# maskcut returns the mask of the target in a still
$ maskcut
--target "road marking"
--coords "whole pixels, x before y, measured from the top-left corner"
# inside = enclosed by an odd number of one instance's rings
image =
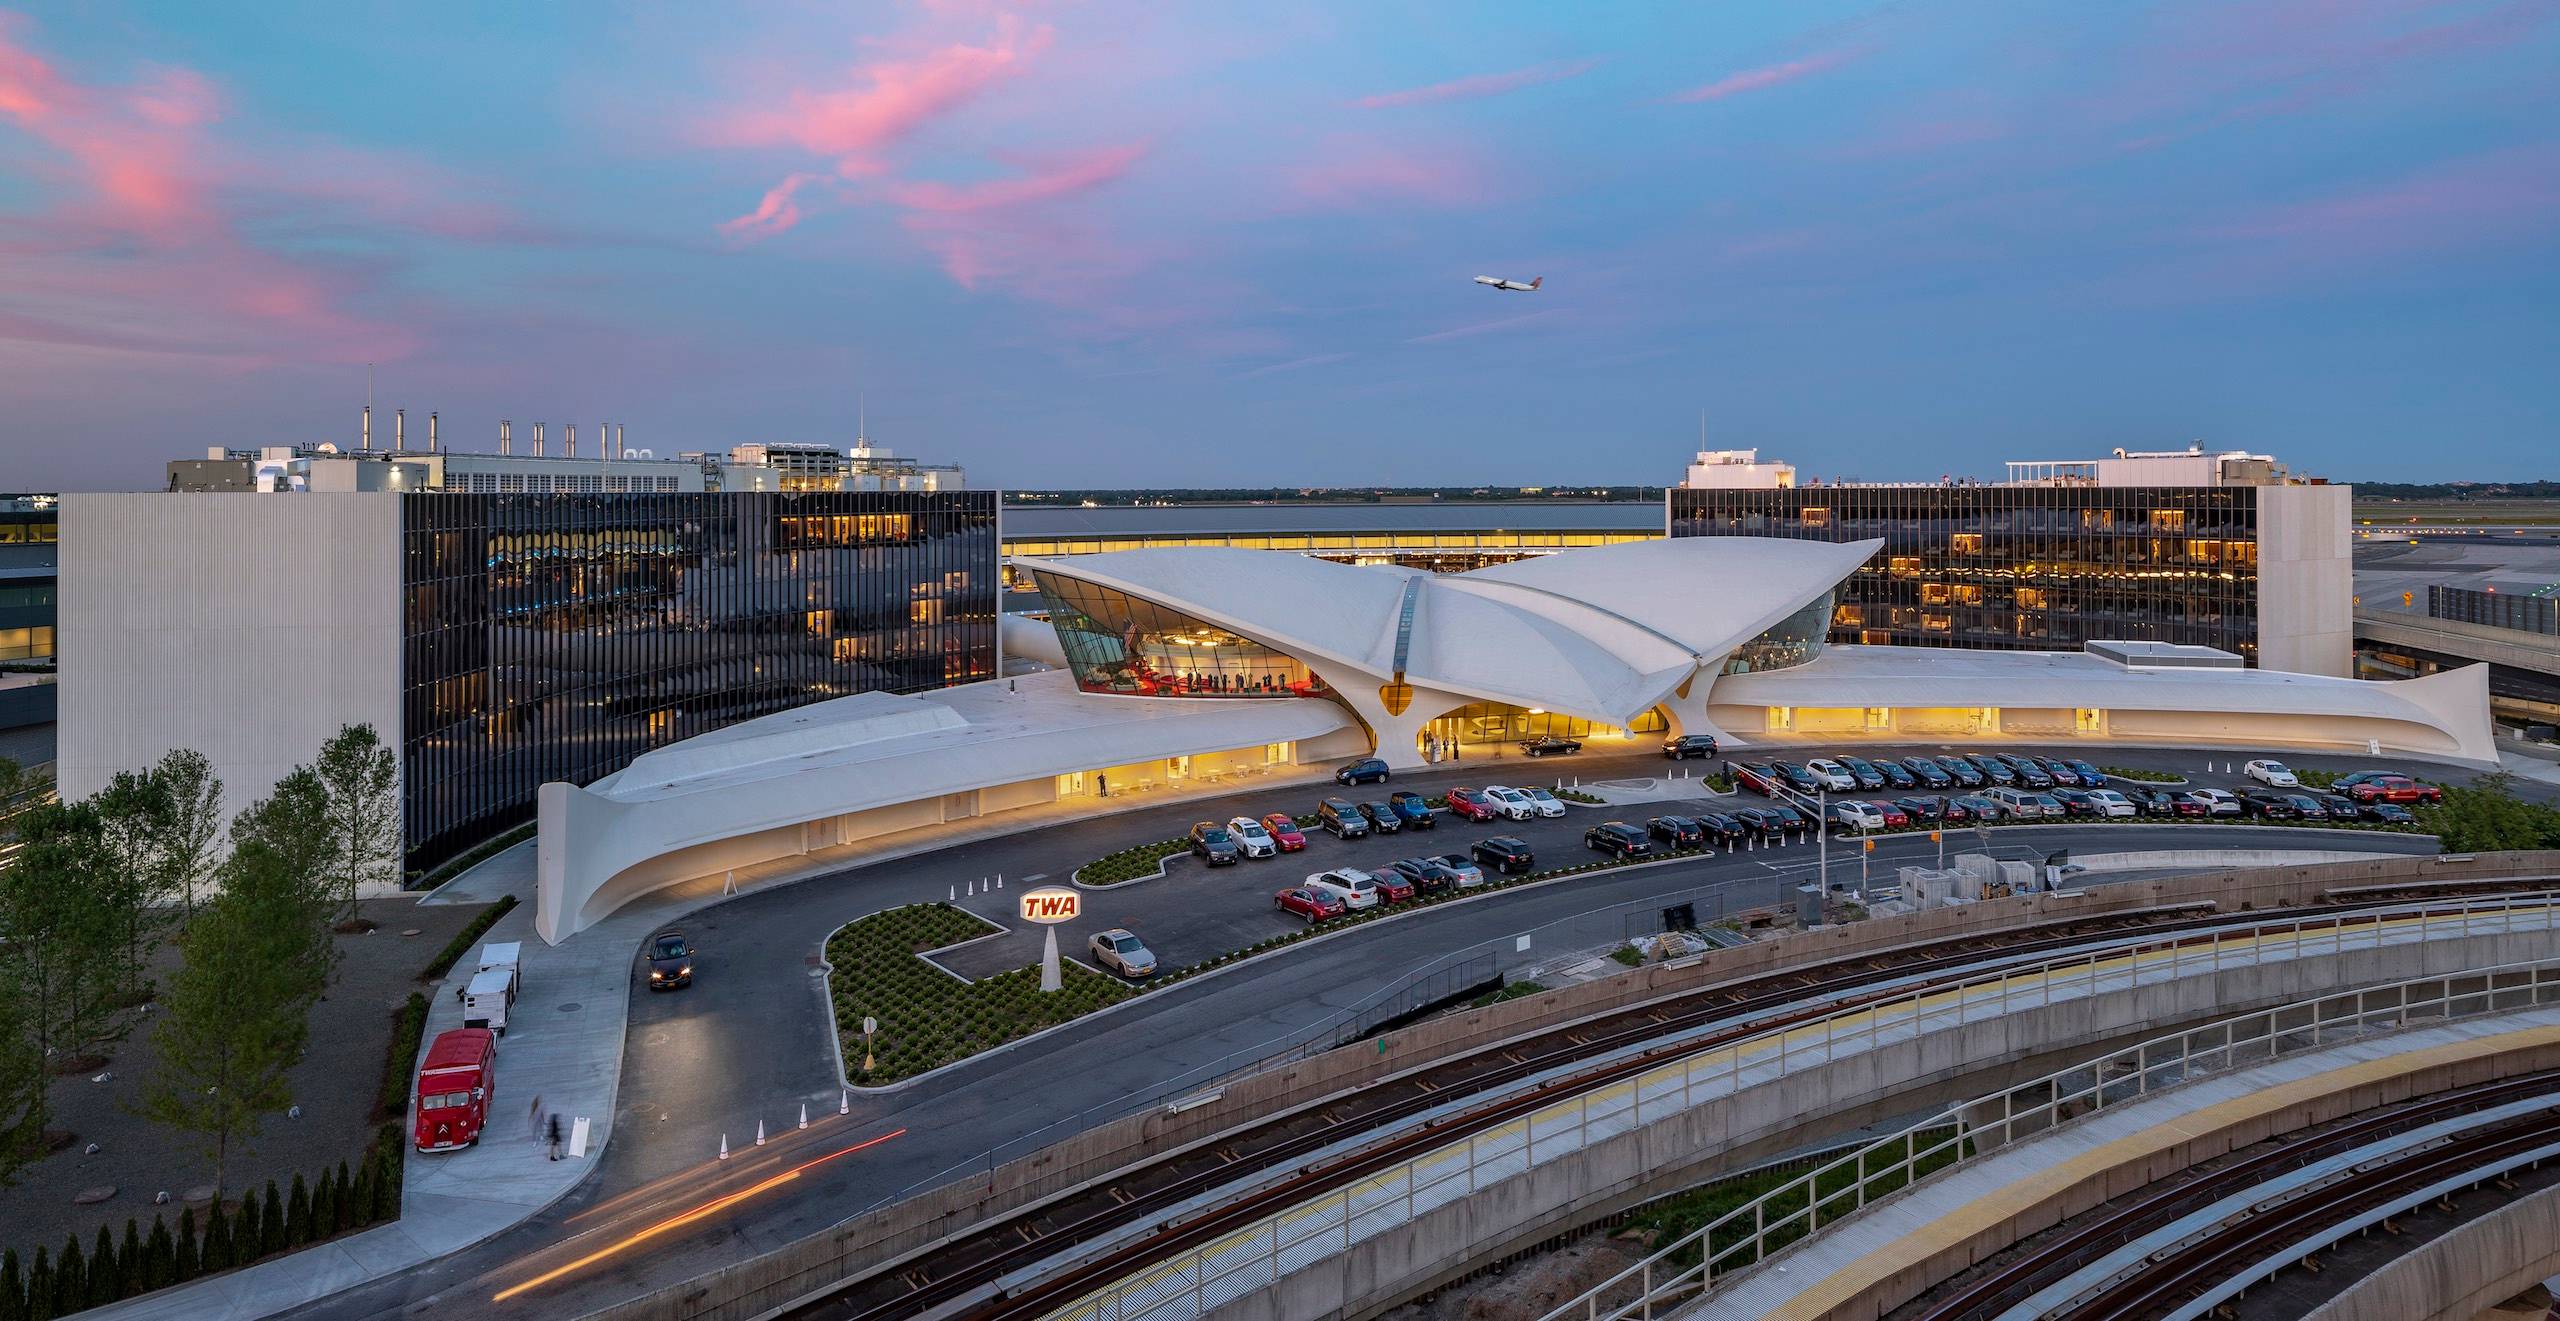
[[[1031,884],[1046,879],[1048,875],[1047,873],[1036,873],[1018,878],[1022,884]]]

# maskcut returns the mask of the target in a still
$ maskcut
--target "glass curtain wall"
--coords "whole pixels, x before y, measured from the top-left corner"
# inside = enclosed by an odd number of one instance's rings
[[[2258,603],[2258,513],[2255,487],[1949,485],[1676,490],[1669,493],[1672,536],[1743,535],[1849,542],[1880,537],[1885,546],[1839,588],[1828,633],[1831,642],[2074,651],[2089,640],[2146,640],[2220,647],[2256,662]]]
[[[642,752],[745,719],[862,691],[913,693],[996,676],[997,559],[995,492],[834,492],[547,495],[423,494],[403,497],[404,781],[410,866],[425,868],[533,814],[538,785],[552,780],[586,784],[620,768]]]
[[[1837,594],[1836,589],[1815,599],[1728,654],[1720,673],[1735,674],[1790,668],[1813,660],[1823,649]]]
[[[1032,575],[1075,679],[1084,691],[1136,696],[1236,698],[1330,696],[1327,685],[1295,658],[1206,622],[1118,591],[1054,573],[1035,571]]]

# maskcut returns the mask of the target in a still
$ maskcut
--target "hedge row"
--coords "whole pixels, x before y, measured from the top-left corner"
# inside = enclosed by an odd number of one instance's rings
[[[395,1119],[405,1114],[409,1097],[410,1079],[415,1069],[429,1010],[429,1001],[423,993],[412,992],[401,1009],[396,1012],[392,1037],[378,1091],[374,1117],[378,1120]]]
[[[1185,852],[1189,847],[1188,837],[1182,837],[1145,844],[1113,853],[1077,869],[1073,874],[1074,881],[1090,885],[1108,885],[1154,874],[1166,857]]]
[[[395,1124],[378,1130],[359,1168],[351,1173],[345,1161],[313,1183],[296,1173],[286,1193],[272,1180],[242,1196],[235,1211],[216,1201],[200,1219],[194,1207],[182,1209],[174,1229],[158,1214],[147,1236],[130,1217],[119,1241],[103,1225],[85,1252],[77,1235],[69,1237],[58,1255],[40,1247],[26,1264],[14,1248],[0,1252],[0,1321],[46,1321],[245,1265],[392,1218],[399,1214],[403,1167],[402,1133]]]
[[[2185,779],[2176,773],[2158,770],[2117,766],[2099,766],[2098,770],[2102,775],[2115,779],[2140,783],[2169,785],[2186,783]]]
[[[469,951],[486,933],[518,903],[516,895],[508,894],[492,905],[453,937],[421,974],[420,981],[439,981],[465,953]]]

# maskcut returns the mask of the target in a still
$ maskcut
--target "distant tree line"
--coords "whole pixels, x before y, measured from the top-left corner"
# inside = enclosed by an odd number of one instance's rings
[[[2534,480],[2519,482],[2401,483],[2381,482],[2358,482],[2354,484],[2358,499],[2442,500],[2449,501],[2512,499],[2560,499],[2560,480]]]
[[[1075,506],[1089,499],[1099,506],[1208,503],[1305,503],[1350,504],[1442,500],[1455,502],[1532,501],[1661,502],[1665,487],[1657,486],[1597,486],[1509,487],[1500,486],[1341,488],[1116,488],[1005,492],[1007,504],[1032,507]]]

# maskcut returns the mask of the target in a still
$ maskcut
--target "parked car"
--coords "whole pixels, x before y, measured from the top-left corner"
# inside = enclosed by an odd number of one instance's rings
[[[1719,742],[1713,735],[1691,734],[1676,737],[1665,741],[1663,751],[1666,758],[1674,760],[1684,760],[1694,758],[1716,758],[1719,754]]]
[[[1912,824],[1910,816],[1897,805],[1888,801],[1871,801],[1869,805],[1875,808],[1882,817],[1885,828],[1890,829],[1905,828]]]
[[[1304,850],[1306,844],[1305,835],[1292,816],[1286,813],[1273,813],[1264,817],[1261,822],[1279,850],[1284,853]]]
[[[1359,809],[1370,825],[1374,834],[1387,835],[1399,833],[1403,827],[1403,820],[1390,804],[1383,801],[1370,801],[1359,804]]]
[[[1158,967],[1155,955],[1132,933],[1124,929],[1114,928],[1093,935],[1088,942],[1091,955],[1097,964],[1131,980],[1139,980],[1154,975]]]
[[[1802,769],[1818,788],[1836,792],[1854,791],[1860,786],[1858,777],[1848,767],[1837,761],[1825,758],[1815,758],[1804,763]],[[1781,769],[1786,769],[1782,762]]]
[[[1847,771],[1859,789],[1880,789],[1886,787],[1886,780],[1879,768],[1872,763],[1854,756],[1844,756],[1832,760]]]
[[[1413,900],[1420,892],[1418,884],[1390,865],[1385,867],[1367,869],[1366,873],[1377,888],[1382,903],[1399,903]]]
[[[1624,821],[1610,821],[1588,828],[1583,836],[1586,847],[1623,859],[1642,856],[1651,852],[1651,845],[1644,832]]]
[[[1464,786],[1452,788],[1448,793],[1445,800],[1451,811],[1467,820],[1480,822],[1493,819],[1498,813],[1492,802],[1479,790]]]
[[[1763,763],[1742,763],[1732,765],[1731,770],[1738,787],[1766,796],[1773,796],[1785,779],[1773,766]]]
[[[1884,829],[1886,817],[1875,804],[1855,800],[1839,800],[1828,804],[1829,827],[1837,833],[1861,833]]]
[[[1405,825],[1423,829],[1436,829],[1436,815],[1425,797],[1413,791],[1403,790],[1390,794],[1387,801]]]
[[[2360,772],[2336,782],[2332,788],[2359,803],[2386,802],[2405,805],[2416,804],[2435,804],[2442,802],[2442,790],[2435,786],[2421,783],[2406,775],[2395,772]]]
[[[2013,786],[2004,785],[1988,789],[1981,796],[1994,806],[1993,820],[2037,820],[2043,817],[2043,795]]]
[[[1498,836],[1478,841],[1471,846],[1470,854],[1475,861],[1502,874],[1528,871],[1535,865],[1535,857],[1529,845],[1516,837]]]
[[[2237,797],[2228,791],[2214,788],[2199,788],[2190,790],[2183,796],[2203,806],[2203,815],[2211,817],[2242,815],[2243,810]]]
[[[2108,777],[2096,767],[2087,761],[2075,758],[2069,760],[2064,764],[2080,775],[2083,787],[2096,788],[2105,787]]]
[[[1240,860],[1242,850],[1225,829],[1211,822],[1198,822],[1188,831],[1189,851],[1209,866],[1232,865]]]
[[[1583,748],[1579,740],[1549,735],[1525,740],[1520,745],[1524,755],[1534,757],[1577,753]]]
[[[1876,767],[1883,776],[1888,789],[1915,789],[1923,787],[1923,782],[1914,773],[1897,762],[1888,759],[1875,763]]]
[[[1378,884],[1367,872],[1354,868],[1340,868],[1312,874],[1305,879],[1304,888],[1332,897],[1341,902],[1346,911],[1356,912],[1378,906],[1384,900]]]
[[[2243,767],[2244,776],[2261,784],[2273,788],[2293,788],[2301,784],[2298,776],[2280,761],[2260,759],[2247,762]]]
[[[1784,838],[1794,833],[1791,828],[1777,813],[1780,809],[1765,807],[1745,807],[1736,809],[1733,815],[1750,834],[1761,839]]]
[[[673,989],[689,986],[693,979],[694,950],[680,930],[662,930],[651,938],[648,954],[650,988],[654,990]]]
[[[1650,818],[1646,826],[1646,832],[1650,838],[1675,849],[1697,848],[1704,845],[1705,832],[1698,822],[1686,816],[1674,815],[1663,815]]]
[[[1946,767],[1929,758],[1915,755],[1904,759],[1899,763],[1920,785],[1933,790],[1943,790],[1953,787],[1957,782],[1956,778]]]
[[[1983,795],[1975,794],[1954,796],[1948,800],[1947,821],[1967,820],[1987,822],[1998,819],[2003,809],[1999,805]]]
[[[1714,811],[1696,813],[1692,819],[1697,822],[1709,843],[1722,843],[1729,844],[1736,841],[1745,833],[1746,827],[1735,815]]]
[[[1434,858],[1419,857],[1395,860],[1384,871],[1391,872],[1413,888],[1415,894],[1428,895],[1453,891],[1459,885],[1455,873]],[[1379,870],[1373,869],[1373,875],[1383,875]]]
[[[1226,829],[1246,858],[1263,858],[1276,856],[1279,850],[1276,840],[1261,822],[1250,816],[1238,816],[1228,821]]]
[[[1959,786],[1970,789],[1983,787],[1990,782],[1985,772],[1975,763],[1963,756],[1948,755],[1939,757],[1934,760]]]
[[[1341,898],[1307,887],[1294,887],[1280,890],[1275,896],[1275,909],[1302,917],[1311,925],[1319,920],[1340,916],[1349,910]]]
[[[1485,787],[1484,794],[1497,813],[1509,820],[1527,820],[1537,815],[1536,807],[1528,795],[1517,789],[1497,785]]]
[[[2141,816],[2173,817],[2183,815],[2203,815],[2201,806],[2186,811],[2181,805],[2183,801],[2180,795],[2161,788],[2136,784],[2120,791]]]
[[[494,1072],[496,1037],[490,1029],[465,1027],[441,1033],[429,1044],[418,1073],[414,1106],[414,1143],[421,1152],[459,1149],[476,1143],[483,1131],[495,1089]]]
[[[1431,860],[1437,862],[1454,877],[1455,884],[1461,889],[1481,886],[1486,879],[1481,868],[1469,854],[1454,852],[1437,856]]]
[[[2409,809],[2399,804],[2386,801],[2375,801],[2362,805],[2361,809],[2365,819],[2388,824],[2415,824],[2416,818]]]
[[[2060,803],[2065,817],[2097,817],[2102,815],[2101,809],[2090,796],[2088,791],[2073,787],[2056,787],[2048,795]]]
[[[2108,819],[2130,818],[2138,815],[2138,810],[2132,801],[2119,791],[2103,788],[2085,790],[2086,797],[2097,806],[2099,815]]]
[[[1972,764],[1989,785],[2015,785],[2018,781],[2017,772],[2006,762],[1991,753],[1965,754],[1965,760]]]
[[[1353,803],[1346,799],[1328,798],[1320,803],[1317,813],[1320,827],[1344,840],[1364,838],[1370,833],[1367,819]]]
[[[1548,789],[1532,787],[1521,791],[1528,797],[1537,815],[1542,818],[1559,818],[1568,814],[1564,802]]]
[[[2329,811],[2316,796],[2307,792],[2292,792],[2280,795],[2294,807],[2299,817],[2305,820],[2325,820],[2329,818]]]
[[[1372,757],[1355,761],[1337,770],[1335,777],[1338,784],[1351,785],[1370,783],[1386,783],[1390,777],[1389,767],[1383,759]]]
[[[1946,799],[1928,796],[1909,796],[1894,800],[1894,805],[1904,813],[1911,824],[1934,824],[1944,819]]]
[[[1773,822],[1780,834],[1788,836],[1810,832],[1817,824],[1805,813],[1791,806],[1775,805],[1758,809]]]
[[[2054,787],[2054,779],[2040,764],[2026,756],[2011,754],[1999,754],[2000,759],[2012,770],[2018,784],[2030,789],[2041,791]]]
[[[2063,758],[2044,756],[2030,759],[2041,765],[2058,786],[2093,788],[2103,785],[2105,777],[2092,770],[2084,774],[2074,762]]]
[[[2354,821],[2362,818],[2361,806],[2345,795],[2327,791],[2309,790],[2307,795],[2318,803],[2330,819],[2344,821]]]
[[[1804,765],[1781,761],[1773,764],[1788,787],[1805,794],[1812,794],[1824,791],[1829,785]]]
[[[2303,814],[2301,807],[2291,796],[2264,789],[2251,789],[2238,796],[2243,815],[2257,818],[2282,820],[2299,819]]]

